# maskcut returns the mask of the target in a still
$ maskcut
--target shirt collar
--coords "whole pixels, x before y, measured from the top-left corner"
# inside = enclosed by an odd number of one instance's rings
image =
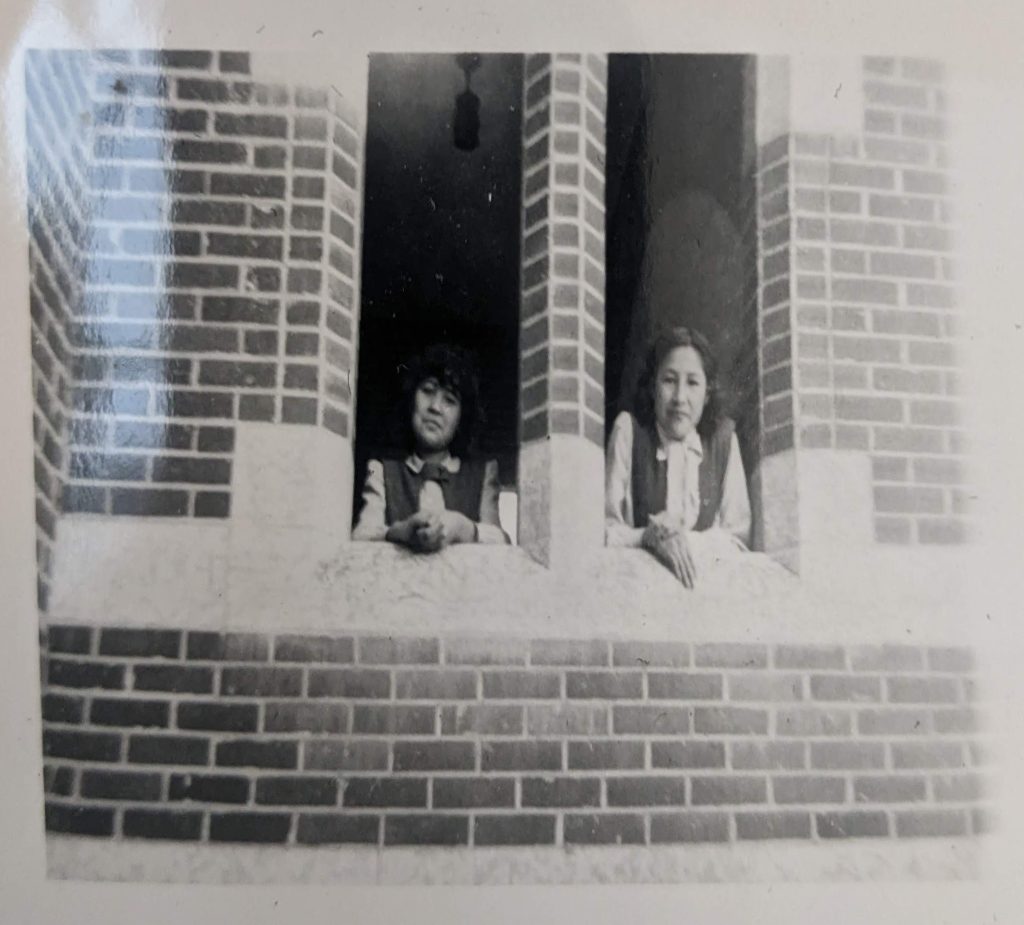
[[[670,439],[665,436],[659,426],[656,427],[659,440],[659,444],[656,450],[656,460],[661,461],[668,460],[669,452],[677,448],[693,453],[698,459],[703,459],[703,449],[701,440],[696,428],[691,429],[685,438],[680,441]]]
[[[439,464],[453,474],[459,472],[461,466],[461,462],[460,458],[453,456],[449,453]],[[415,453],[411,453],[405,460],[405,464],[414,474],[420,474],[424,465],[424,461]]]

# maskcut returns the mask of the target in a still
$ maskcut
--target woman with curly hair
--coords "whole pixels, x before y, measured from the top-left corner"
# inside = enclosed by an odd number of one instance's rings
[[[478,378],[470,357],[457,347],[441,344],[432,346],[410,363],[405,373],[398,414],[406,455],[369,461],[361,511],[352,535],[354,540],[385,540],[406,546],[417,552],[432,552],[454,543],[508,543],[498,519],[499,480],[497,462],[474,459],[470,453],[481,418]]]
[[[751,525],[751,510],[734,425],[721,411],[717,362],[705,337],[697,331],[678,326],[662,333],[651,344],[635,395],[634,413],[624,412],[617,417],[609,441],[606,472],[606,529],[609,545],[644,547],[650,552],[687,587],[693,587],[697,577],[693,551],[695,545],[716,543],[719,550],[747,547]],[[706,534],[698,541],[694,533]]]

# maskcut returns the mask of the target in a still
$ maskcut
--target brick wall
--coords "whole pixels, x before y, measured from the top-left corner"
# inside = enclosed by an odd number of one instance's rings
[[[90,246],[84,140],[76,113],[87,106],[83,55],[51,52],[30,52],[26,57],[26,127],[29,242],[30,307],[32,340],[33,431],[35,440],[36,523],[39,607],[46,608],[53,563],[53,546],[61,500],[67,478],[67,422],[71,399],[70,376],[73,352],[69,341],[70,322],[81,301],[83,256]]]
[[[76,161],[90,191],[81,215],[88,227],[89,253],[76,269],[81,295],[70,307],[76,318],[67,328],[72,356],[70,454],[62,509],[70,512],[228,517],[236,420],[322,426],[347,435],[356,281],[358,167],[361,157],[360,127],[325,90],[262,84],[252,78],[248,53],[200,51],[114,51],[96,53],[80,67],[77,91],[88,119],[62,111],[57,137],[88,122],[87,143]],[[73,56],[57,51],[49,59],[62,63]],[[31,146],[30,163],[45,156]],[[38,119],[30,107],[30,130]],[[38,78],[29,65],[29,84]]]
[[[44,647],[44,732],[46,823],[50,831],[107,837],[222,842],[501,845],[646,844],[787,839],[815,840],[967,836],[985,831],[984,751],[980,748],[970,650],[903,646],[786,646],[453,638],[297,636],[51,625]]]
[[[863,132],[853,137],[788,133],[761,146],[759,171],[761,216],[763,448],[766,455],[790,448],[827,448],[868,453],[871,461],[875,539],[883,543],[959,543],[969,535],[968,496],[957,349],[962,330],[956,305],[950,256],[952,235],[945,139],[947,130],[942,66],[917,59],[865,58],[863,64]]]
[[[521,440],[530,441],[555,433],[580,435],[604,447],[605,123],[607,104],[607,59],[597,55],[527,55],[524,75],[520,380]]]

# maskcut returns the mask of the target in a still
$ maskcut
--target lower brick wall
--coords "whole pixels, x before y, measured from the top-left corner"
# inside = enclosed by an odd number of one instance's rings
[[[48,831],[109,838],[295,844],[577,845],[971,836],[987,827],[972,655],[966,648],[810,646],[343,636],[267,635],[52,625],[44,634],[43,688],[46,824]]]

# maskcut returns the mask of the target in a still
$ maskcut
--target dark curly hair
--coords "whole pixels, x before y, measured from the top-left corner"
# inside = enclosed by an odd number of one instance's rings
[[[653,340],[648,350],[634,396],[634,413],[639,421],[646,426],[655,426],[654,392],[655,382],[661,364],[674,349],[681,347],[692,347],[700,355],[707,383],[706,403],[697,426],[699,436],[706,437],[714,433],[723,416],[722,399],[718,363],[706,338],[696,329],[679,326],[663,330]]]
[[[407,452],[416,450],[415,436],[412,429],[412,420],[415,404],[415,395],[420,385],[429,378],[435,378],[442,387],[451,391],[459,397],[461,408],[459,423],[449,448],[453,455],[461,457],[474,450],[479,430],[484,422],[484,413],[480,396],[479,378],[474,357],[461,347],[443,343],[430,345],[402,368],[401,392],[396,411],[396,425],[400,440]]]

